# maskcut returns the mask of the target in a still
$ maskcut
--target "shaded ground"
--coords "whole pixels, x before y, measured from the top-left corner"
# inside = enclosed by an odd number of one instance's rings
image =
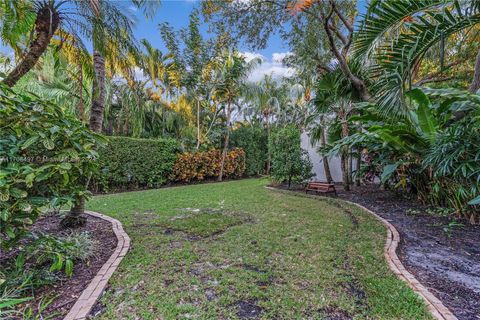
[[[94,243],[94,250],[93,255],[88,261],[84,262],[79,261],[74,263],[74,271],[72,277],[67,277],[58,272],[58,281],[48,286],[39,289],[34,292],[35,298],[26,304],[31,306],[35,310],[42,299],[45,301],[53,299],[52,303],[42,312],[42,316],[39,315],[39,319],[49,315],[56,315],[52,318],[48,316],[48,319],[62,319],[70,309],[101,267],[109,258],[116,246],[117,240],[110,223],[104,220],[94,217],[89,216],[85,227],[75,229],[76,232],[89,232]],[[35,224],[33,230],[36,232],[50,233],[60,235],[69,232],[59,226],[60,219],[58,215],[49,215],[39,219]]]
[[[88,203],[91,209],[110,215],[120,220],[132,241],[132,248],[110,280],[111,286],[94,310],[95,319],[331,319],[431,319],[422,301],[400,280],[390,271],[384,260],[383,253],[385,230],[382,224],[363,211],[353,206],[327,200],[308,199],[265,189],[266,180],[253,179],[238,181],[98,196]]]
[[[406,268],[416,276],[418,280],[440,299],[459,319],[471,320],[480,319],[480,227],[470,225],[468,221],[458,220],[444,212],[419,204],[416,200],[407,198],[410,195],[400,195],[391,191],[381,190],[377,185],[355,187],[349,192],[343,191],[342,186],[336,186],[339,198],[358,203],[370,209],[386,219],[394,225],[401,235],[401,242],[399,248],[399,256]],[[294,186],[292,191],[304,192],[302,186]],[[279,188],[286,189],[286,185]]]
[[[469,225],[467,221],[456,221],[451,217],[443,217],[435,216],[426,212],[428,208],[419,204],[414,200],[403,198],[391,192],[381,190],[376,186],[363,186],[355,188],[353,192],[345,192],[340,190],[339,197],[358,203],[370,209],[390,221],[397,229],[401,235],[400,257],[405,266],[460,319],[480,319],[480,227]]]

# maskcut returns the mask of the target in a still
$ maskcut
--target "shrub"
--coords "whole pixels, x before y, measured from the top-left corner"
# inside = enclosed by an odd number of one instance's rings
[[[98,135],[90,131],[73,115],[53,104],[29,95],[16,94],[8,88],[0,86],[0,246],[10,246],[24,236],[40,214],[52,207],[72,204],[77,197],[88,195],[84,181],[97,167],[95,159],[99,156],[94,149],[103,139]]]
[[[99,161],[101,170],[95,179],[96,190],[121,189],[129,189],[143,187],[157,187],[166,183],[181,147],[175,139],[140,139],[124,137],[109,137],[109,143],[99,150]]]
[[[295,126],[290,126],[283,128],[278,128],[272,132],[269,143],[272,156],[272,177],[275,182],[288,182],[288,186],[290,186],[292,182],[299,183],[309,179],[313,176],[312,171],[312,165],[307,153],[301,149],[300,132]]]
[[[268,146],[267,135],[264,129],[259,126],[243,126],[231,132],[231,146],[241,148],[245,151],[245,157],[246,170],[245,172],[247,176],[251,176],[263,174],[265,170],[268,154]]]
[[[199,152],[191,153],[187,152],[179,155],[173,169],[172,180],[176,181],[189,182],[193,180],[203,180],[218,177],[220,172],[221,152],[218,150],[211,150],[204,152]],[[227,153],[224,169],[224,177],[231,178],[235,178],[243,176],[245,169],[245,152],[241,149],[237,148]]]

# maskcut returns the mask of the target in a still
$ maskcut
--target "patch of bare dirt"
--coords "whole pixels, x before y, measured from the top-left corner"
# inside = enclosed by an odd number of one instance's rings
[[[261,307],[257,305],[255,300],[240,300],[235,303],[238,309],[237,316],[241,319],[256,319],[260,318],[262,311],[263,311]]]
[[[399,256],[406,267],[460,319],[480,319],[480,227],[471,225],[467,221],[457,220],[453,217],[434,216],[426,213],[427,207],[423,206],[413,199],[409,199],[407,195],[402,196],[392,192],[380,189],[377,185],[355,187],[352,192],[339,191],[339,197],[365,206],[383,217],[393,224],[401,235],[401,242],[399,248]],[[452,221],[464,225],[452,229],[448,227]],[[412,209],[419,213],[411,215]]]

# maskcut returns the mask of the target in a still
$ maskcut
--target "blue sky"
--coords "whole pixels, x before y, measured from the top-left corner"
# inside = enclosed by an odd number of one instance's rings
[[[137,23],[134,32],[138,40],[144,38],[148,40],[156,47],[162,50],[165,49],[159,33],[158,26],[160,23],[167,22],[173,26],[177,30],[188,25],[189,19],[189,15],[194,8],[199,6],[198,1],[192,0],[162,0],[160,6],[157,10],[155,17],[146,20],[142,13],[138,11]],[[267,48],[258,52],[267,57],[271,57],[272,53],[277,52],[283,52],[288,50],[288,48],[282,44],[282,42],[279,36],[273,36]],[[206,36],[208,27],[205,23],[202,27],[202,33]],[[246,50],[248,49],[244,46],[241,50]]]
[[[160,23],[167,22],[177,30],[188,25],[190,11],[200,4],[195,0],[162,0],[160,8],[158,8],[155,16],[147,21],[141,12],[137,13],[137,23],[134,32],[138,39],[146,38],[155,47],[163,51],[167,51],[160,36],[158,26]],[[287,76],[293,73],[293,70],[285,67],[281,64],[281,59],[288,50],[288,46],[284,45],[279,35],[273,35],[270,39],[266,48],[253,52],[246,46],[241,44],[239,50],[243,52],[248,52],[248,57],[261,56],[265,59],[264,63],[254,73],[251,77],[251,81],[257,81],[263,78],[263,74],[274,73],[278,76]],[[365,12],[365,4],[366,0],[359,0],[357,5],[361,13]],[[202,25],[201,30],[206,37],[208,25]]]

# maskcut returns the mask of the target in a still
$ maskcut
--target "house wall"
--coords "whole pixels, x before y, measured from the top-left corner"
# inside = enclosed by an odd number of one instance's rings
[[[317,151],[319,144],[312,146],[310,142],[310,138],[307,132],[303,132],[301,136],[301,147],[308,152],[311,161],[313,165],[313,171],[316,176],[311,179],[321,181],[327,181],[325,176],[323,163],[322,158]],[[342,182],[342,175],[340,158],[336,156],[328,158],[328,162],[330,166],[330,169],[334,182]],[[353,170],[357,169],[356,168],[355,161],[353,161]]]

